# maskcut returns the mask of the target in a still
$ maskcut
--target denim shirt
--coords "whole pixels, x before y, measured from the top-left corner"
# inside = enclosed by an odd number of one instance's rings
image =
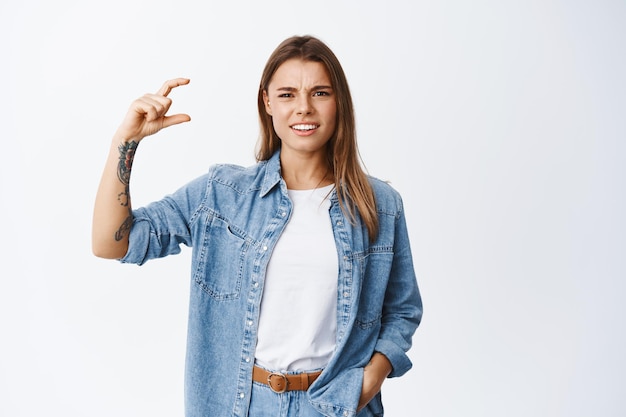
[[[142,264],[151,259],[179,253],[181,244],[192,247],[192,262],[185,381],[185,408],[187,417],[228,416],[246,417],[252,385],[252,374],[260,308],[266,270],[273,249],[290,218],[292,207],[280,170],[280,156],[278,151],[272,158],[247,168],[230,165],[217,165],[210,168],[209,172],[161,200],[135,210],[128,252],[121,262]],[[384,354],[394,367],[390,377],[402,376],[412,365],[406,353],[410,347],[412,337],[421,319],[422,305],[414,270],[401,198],[387,183],[370,178],[376,198],[379,221],[379,235],[371,244],[365,226],[358,217],[352,224],[341,210],[336,193],[331,194],[330,216],[339,260],[338,282],[336,350],[320,377],[308,388],[310,403],[323,415],[336,417],[355,416],[363,379],[363,369],[375,351]],[[381,398],[378,394],[358,416],[383,416]],[[296,314],[303,306],[293,306],[285,299],[285,314]]]

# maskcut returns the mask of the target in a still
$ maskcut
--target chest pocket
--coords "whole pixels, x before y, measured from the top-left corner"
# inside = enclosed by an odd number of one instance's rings
[[[238,298],[241,290],[245,256],[251,244],[245,239],[245,233],[214,213],[210,213],[203,233],[202,246],[199,252],[197,265],[194,275],[195,282],[209,295],[215,299],[224,301]]]

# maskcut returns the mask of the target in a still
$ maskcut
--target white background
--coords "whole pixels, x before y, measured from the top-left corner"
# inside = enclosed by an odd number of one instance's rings
[[[626,3],[618,0],[558,1],[265,1],[2,1],[0,8],[1,143],[0,416],[183,416],[182,392],[188,287],[189,252],[138,267],[93,258],[90,248],[91,215],[94,196],[111,137],[133,98],[157,90],[165,79],[186,76],[193,82],[173,92],[174,110],[190,113],[192,123],[173,127],[142,143],[135,162],[132,189],[136,207],[161,197],[221,161],[250,165],[257,136],[256,93],[264,61],[281,40],[295,34],[316,34],[334,50],[344,65],[355,99],[361,154],[370,173],[391,182],[403,195],[425,312],[410,355],[415,367],[404,377],[386,382],[383,393],[388,416],[464,417],[469,416],[626,416],[626,303],[626,168]]]

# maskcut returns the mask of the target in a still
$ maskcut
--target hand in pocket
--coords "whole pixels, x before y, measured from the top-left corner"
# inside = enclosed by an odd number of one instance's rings
[[[362,388],[358,406],[357,412],[363,409],[380,391],[385,378],[391,373],[392,369],[391,363],[389,361],[382,353],[375,352],[370,361],[364,369]]]

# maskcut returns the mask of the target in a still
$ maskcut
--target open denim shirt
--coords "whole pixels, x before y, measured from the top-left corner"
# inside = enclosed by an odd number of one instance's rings
[[[182,244],[193,247],[185,383],[185,410],[188,417],[247,416],[260,308],[266,270],[273,249],[290,218],[292,207],[280,170],[280,151],[271,158],[248,168],[229,165],[215,165],[209,172],[161,200],[135,210],[128,252],[121,262],[142,264],[151,259],[179,253]],[[324,371],[308,390],[310,402],[322,414],[328,416],[355,416],[363,379],[363,369],[375,351],[383,353],[394,367],[390,377],[402,376],[412,365],[406,353],[411,345],[411,339],[421,319],[422,303],[416,280],[400,195],[387,184],[372,178],[371,182],[376,198],[380,226],[377,239],[370,244],[366,228],[359,217],[352,224],[341,210],[335,191],[331,195],[330,214],[339,261],[336,350]],[[383,416],[381,399],[378,394],[358,416]],[[285,314],[292,314],[304,306],[291,306],[285,299]]]

